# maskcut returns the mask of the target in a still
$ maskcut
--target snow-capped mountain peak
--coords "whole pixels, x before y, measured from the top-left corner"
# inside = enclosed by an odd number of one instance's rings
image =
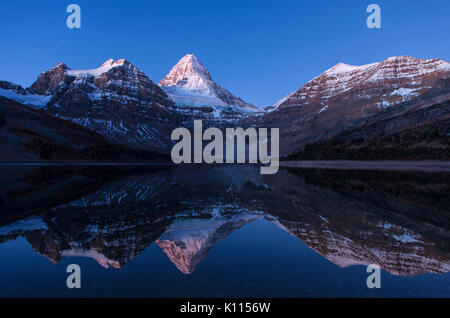
[[[426,107],[448,99],[449,94],[450,64],[446,61],[438,59],[421,59],[408,56],[394,56],[375,63],[356,66],[340,63],[335,65],[305,84],[298,90],[285,97],[268,109],[271,122],[276,122],[280,127],[281,134],[289,137],[284,139],[280,152],[290,152],[295,146],[299,149],[318,141],[332,138],[350,127],[357,125],[375,116],[381,117],[385,114],[402,114],[406,111],[412,111],[418,107]],[[295,118],[298,122],[293,124],[285,118]]]
[[[296,92],[290,94],[275,104],[272,108],[275,109],[286,106],[294,106],[316,104],[318,109],[324,106],[339,95],[355,93],[357,98],[363,98],[366,108],[369,106],[380,107],[381,104],[391,93],[396,92],[400,89],[405,89],[424,92],[428,88],[433,87],[432,83],[426,82],[448,78],[450,69],[450,64],[446,61],[438,59],[420,59],[408,56],[394,56],[379,62],[358,66],[351,65],[343,63],[338,63],[306,84]],[[367,99],[373,97],[374,99],[372,105],[367,104]],[[418,96],[417,94],[409,94],[408,99]],[[363,97],[359,96],[361,89],[365,92]],[[383,107],[389,106],[386,102]],[[372,96],[369,90],[373,90]],[[381,90],[385,94],[379,94]],[[404,98],[401,102],[405,102]]]
[[[165,87],[177,86],[188,92],[197,93],[203,95],[212,96],[214,83],[209,72],[201,63],[195,55],[191,54],[187,54],[174,66],[168,74],[159,84],[160,86]]]
[[[109,71],[113,68],[115,67],[122,66],[127,63],[130,63],[125,59],[120,59],[115,61],[112,59],[108,59],[108,60],[104,62],[101,66],[95,69],[85,70],[70,70],[72,69],[67,70],[67,74],[69,75],[78,77],[79,76],[92,76],[96,77],[101,75]]]
[[[362,71],[366,70],[370,68],[378,65],[380,63],[374,63],[360,66],[350,65],[342,62],[337,64],[331,68],[327,70],[324,74],[331,75],[337,75],[345,73],[350,73]]]
[[[262,110],[252,105],[245,102],[214,82],[209,72],[194,54],[187,54],[176,64],[159,84],[159,85],[171,98],[177,106],[186,107],[210,107],[215,118],[222,118],[223,111],[234,113],[240,113],[262,111]]]
[[[209,72],[202,64],[194,54],[187,54],[174,66],[168,74],[159,84],[158,86],[172,88],[168,90],[172,92],[176,91],[177,95],[196,95],[213,97],[217,97],[216,90],[218,89],[217,84],[213,81]],[[211,102],[222,106],[226,104],[220,100],[211,101],[208,102]]]

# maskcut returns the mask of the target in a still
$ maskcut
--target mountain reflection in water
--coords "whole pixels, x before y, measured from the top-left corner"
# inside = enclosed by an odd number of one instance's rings
[[[235,166],[157,168],[147,167],[2,167],[0,230],[0,245],[22,237],[28,241],[34,251],[56,263],[66,257],[83,256],[94,259],[103,267],[123,268],[155,242],[180,272],[189,275],[206,259],[212,247],[238,229],[259,219],[271,222],[341,268],[357,265],[377,264],[392,275],[413,276],[425,273],[446,273],[450,271],[450,223],[449,174],[414,173],[369,171],[307,170],[294,169],[282,170],[277,175],[259,175],[259,167]]]

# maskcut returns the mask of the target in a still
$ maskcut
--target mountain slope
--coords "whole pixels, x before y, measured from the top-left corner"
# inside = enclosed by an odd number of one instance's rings
[[[34,161],[57,160],[111,160],[115,161],[126,160],[145,160],[166,161],[169,157],[150,152],[133,150],[119,145],[108,142],[101,135],[81,126],[59,118],[54,117],[41,110],[33,109],[0,96],[0,132],[1,140],[0,147],[0,161]]]
[[[168,108],[174,104],[162,90],[149,79],[146,75],[125,59],[115,61],[110,59],[96,69],[90,70],[71,70],[65,64],[60,63],[54,68],[40,75],[37,81],[31,86],[30,91],[39,94],[53,94],[47,106],[47,110],[56,116],[64,118],[86,127],[101,134],[110,141],[134,148],[162,152],[168,152],[170,145],[170,129],[166,123],[170,121],[177,125],[176,115]]]
[[[47,95],[42,95],[36,94],[30,91],[25,89],[21,86],[7,81],[0,81],[0,96],[2,96],[15,101],[19,103],[27,105],[36,108],[45,108],[52,96],[51,95],[45,96]]]
[[[345,131],[354,127],[369,118],[391,108],[391,112],[404,112],[404,108],[397,108],[400,104],[408,108],[421,107],[427,107],[450,99],[450,63],[438,59],[428,60],[422,60],[405,56],[389,58],[378,63],[361,66],[351,66],[340,63],[306,84],[302,88],[283,99],[272,107],[270,112],[259,119],[259,125],[265,125],[269,127],[280,127],[280,150],[283,155],[294,153],[303,150],[306,145],[320,141],[325,141]]]
[[[304,150],[297,152],[287,158],[293,160],[397,160],[450,160],[450,99],[448,101],[424,108],[410,110],[400,114],[391,115],[389,111],[385,111],[366,120],[362,123],[328,140],[318,142],[307,145]]]
[[[331,111],[333,106],[339,106],[343,100],[351,102],[355,98],[364,99],[364,108],[372,112],[372,108],[378,109],[384,108],[410,100],[421,95],[434,86],[438,80],[448,78],[450,70],[450,63],[439,59],[423,60],[407,56],[390,57],[382,62],[359,66],[355,66],[339,63],[311,81],[298,90],[276,104],[277,108],[297,106],[315,106],[317,112]]]

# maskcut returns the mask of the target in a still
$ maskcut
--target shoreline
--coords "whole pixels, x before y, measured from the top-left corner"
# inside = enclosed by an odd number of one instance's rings
[[[345,160],[323,161],[279,161],[279,167],[288,168],[311,169],[325,169],[348,170],[360,170],[411,171],[444,172],[450,172],[450,161],[427,160],[425,161],[396,161],[392,160],[374,161],[359,161]],[[0,162],[0,166],[171,166],[175,167],[179,166],[196,168],[214,166],[227,166],[227,164],[175,164],[171,162],[115,162],[75,161],[58,161],[16,162]],[[229,166],[236,165],[254,165],[246,163],[247,164],[232,164]],[[255,164],[255,166],[264,166],[260,164]]]
[[[434,161],[432,160],[424,161],[359,161],[341,160],[343,161],[280,161],[280,167],[311,169],[330,169],[353,170],[378,170],[401,171],[416,171],[439,172],[450,172],[450,161]]]

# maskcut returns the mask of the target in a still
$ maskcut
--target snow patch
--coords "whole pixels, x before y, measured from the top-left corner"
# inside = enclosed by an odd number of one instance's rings
[[[391,93],[391,95],[398,95],[403,97],[403,98],[411,96],[416,96],[419,94],[415,92],[419,89],[417,89],[399,88]]]
[[[109,59],[98,68],[94,69],[86,70],[68,70],[65,72],[69,75],[77,77],[81,77],[92,76],[97,77],[104,73],[108,72],[110,70],[115,67],[122,66],[123,66],[126,60],[124,59],[120,59],[116,61],[112,60],[114,59]]]
[[[108,258],[104,255],[94,250],[65,250],[60,254],[64,257],[84,257],[93,259],[97,261],[102,267],[107,268],[112,267],[117,269],[121,267],[119,262]]]
[[[21,220],[2,227],[0,229],[0,235],[6,235],[9,233],[16,231],[21,231],[21,232],[37,230],[46,230],[48,229],[47,225],[42,218],[38,217],[32,217],[30,218]]]
[[[45,107],[52,97],[52,96],[49,95],[47,96],[31,94],[22,95],[14,92],[13,91],[0,88],[0,95],[25,105],[40,109],[45,108]]]
[[[318,111],[318,115],[319,114],[327,110],[328,108],[328,106],[326,106],[324,107]]]
[[[379,65],[379,63],[373,63],[360,66],[356,66],[343,63],[338,63],[338,64],[334,66],[326,71],[325,70],[325,74],[335,76],[345,73],[357,72],[366,70],[372,67]]]

